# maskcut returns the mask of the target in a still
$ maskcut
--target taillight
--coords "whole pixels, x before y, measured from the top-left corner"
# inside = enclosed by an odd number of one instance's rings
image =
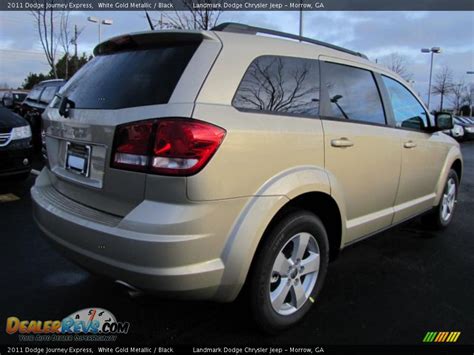
[[[204,167],[219,147],[226,133],[224,129],[201,121],[177,118],[161,119],[135,122],[117,126],[112,157],[112,167],[121,169],[141,171],[165,175],[171,175],[188,176],[196,173]]]
[[[150,158],[149,159],[150,139],[152,135],[153,123],[152,121],[143,121],[119,126],[117,129],[115,139],[115,147],[113,161],[113,167],[144,171],[148,169]]]

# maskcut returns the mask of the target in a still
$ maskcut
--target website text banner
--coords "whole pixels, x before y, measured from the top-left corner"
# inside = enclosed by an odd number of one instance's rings
[[[395,0],[391,1],[369,0],[322,0],[318,1],[308,0],[0,0],[0,11],[28,11],[43,10],[70,11],[178,11],[200,10],[221,11],[350,11],[474,11],[474,0]]]
[[[146,354],[172,354],[176,353],[197,354],[259,355],[308,354],[312,355],[323,354],[339,355],[344,354],[399,354],[403,353],[432,355],[445,354],[464,354],[471,355],[474,349],[474,345],[448,345],[444,344],[434,345],[347,345],[343,346],[333,345],[256,345],[170,345],[152,345],[148,344],[132,345],[106,343],[98,344],[81,340],[74,343],[40,344],[42,342],[32,342],[28,345],[0,345],[0,354],[28,354],[33,355],[68,354],[119,354],[123,355]]]

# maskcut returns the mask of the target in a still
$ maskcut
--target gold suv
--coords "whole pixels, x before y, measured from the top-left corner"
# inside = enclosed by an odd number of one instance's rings
[[[444,228],[452,221],[463,164],[459,144],[439,130],[452,128],[452,116],[441,112],[432,118],[419,98],[398,75],[367,60],[365,55],[315,40],[249,26],[225,23],[210,31],[157,31],[118,36],[96,46],[95,57],[67,83],[43,114],[48,163],[33,186],[34,216],[42,231],[65,255],[87,269],[142,290],[177,298],[206,299],[224,302],[234,301],[245,284],[256,322],[269,333],[293,325],[307,313],[322,287],[330,260],[348,245],[421,214],[431,227]]]

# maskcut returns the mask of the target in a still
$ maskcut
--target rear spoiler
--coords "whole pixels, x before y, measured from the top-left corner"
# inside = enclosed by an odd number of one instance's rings
[[[95,47],[93,52],[95,56],[109,54],[122,51],[127,51],[142,48],[151,48],[171,44],[189,44],[203,41],[205,39],[218,39],[209,32],[199,31],[174,30],[170,31],[151,31],[128,34],[115,37],[99,44]]]

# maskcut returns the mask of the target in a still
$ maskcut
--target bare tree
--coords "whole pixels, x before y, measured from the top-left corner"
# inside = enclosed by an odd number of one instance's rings
[[[451,97],[451,102],[453,105],[456,113],[460,113],[459,112],[463,103],[464,97],[466,93],[467,88],[465,84],[464,80],[461,79],[460,81],[454,84],[453,84],[450,97]]]
[[[239,106],[257,110],[283,112],[289,112],[305,114],[312,112],[318,105],[318,100],[314,98],[318,95],[319,90],[310,74],[311,70],[308,65],[301,65],[290,68],[285,66],[285,61],[280,58],[268,59],[264,57],[255,60],[248,69],[245,76],[242,81],[235,99]]]
[[[436,75],[434,84],[432,88],[432,93],[440,95],[440,111],[444,110],[443,109],[444,96],[448,95],[452,92],[453,88],[453,81],[452,76],[453,78],[452,71],[445,65],[437,75]]]
[[[65,79],[67,80],[69,76],[69,52],[70,46],[72,42],[71,35],[71,30],[69,26],[69,11],[62,11],[60,17],[60,29],[59,38],[61,46],[65,54]]]
[[[213,2],[209,2],[209,0],[194,0],[194,2],[189,0],[181,0],[183,5],[187,10],[168,12],[163,12],[160,20],[154,22],[158,23],[158,28],[190,29],[201,30],[208,30],[217,25],[223,10],[216,10],[210,9],[209,4],[215,4],[222,3],[222,0],[214,0]]]
[[[54,0],[43,0],[43,9],[30,11],[35,20],[35,25],[38,32],[39,38],[45,54],[48,63],[56,79],[57,78],[56,61],[57,50],[59,42],[59,38],[55,32],[55,27],[57,19],[53,9]],[[48,3],[52,7],[48,10],[47,8]]]
[[[396,73],[406,80],[408,81],[412,79],[413,74],[408,71],[407,66],[408,61],[406,57],[397,53],[392,53],[384,58],[383,57],[381,61],[383,65],[392,71]]]
[[[463,105],[467,105],[469,109],[469,116],[472,117],[472,114],[473,110],[472,110],[474,103],[474,84],[470,84],[469,87],[466,87],[466,90],[463,96]]]

